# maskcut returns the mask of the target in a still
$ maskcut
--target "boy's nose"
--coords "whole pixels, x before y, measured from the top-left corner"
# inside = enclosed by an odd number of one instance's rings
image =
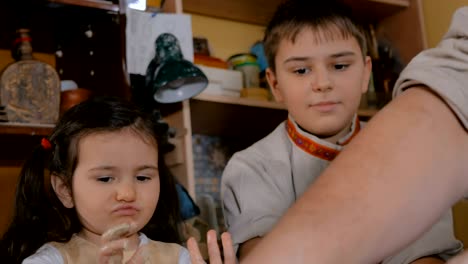
[[[121,183],[117,190],[116,199],[119,201],[123,201],[127,202],[134,201],[136,196],[136,192],[135,187],[133,183]]]
[[[332,89],[332,85],[329,77],[330,77],[327,71],[328,70],[322,69],[318,70],[317,69],[315,76],[312,86],[314,91],[317,92],[326,92],[331,90]]]

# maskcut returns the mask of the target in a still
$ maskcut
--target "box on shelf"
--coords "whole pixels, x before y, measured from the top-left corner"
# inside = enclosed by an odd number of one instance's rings
[[[228,89],[224,89],[222,88],[220,83],[210,81],[206,89],[204,90],[203,90],[202,94],[219,95],[233,97],[240,97],[240,91],[232,90]]]
[[[208,79],[210,84],[219,84],[220,88],[225,90],[238,92],[239,94],[243,86],[242,74],[240,71],[224,69],[209,67],[201,65],[196,65],[204,72]],[[210,88],[213,89],[215,88]]]

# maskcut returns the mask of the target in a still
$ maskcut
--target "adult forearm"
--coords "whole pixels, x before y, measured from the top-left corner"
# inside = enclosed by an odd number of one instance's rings
[[[463,172],[468,170],[466,159],[468,152],[468,135],[448,107],[436,96],[424,89],[412,88],[394,101],[373,118],[363,130],[336,159],[322,175],[287,213],[279,223],[248,256],[243,263],[341,263],[375,263],[405,246],[420,235],[434,223],[467,189],[467,177],[463,177]]]

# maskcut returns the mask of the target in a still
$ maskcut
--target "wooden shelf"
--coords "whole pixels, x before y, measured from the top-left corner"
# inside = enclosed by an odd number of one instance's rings
[[[275,129],[277,125],[286,119],[288,114],[286,109],[282,104],[274,102],[224,96],[201,94],[190,100],[190,108],[192,124],[192,133],[199,134],[237,138],[243,138],[242,143],[252,143],[262,138]],[[359,109],[358,114],[363,120],[367,120],[373,116],[378,110],[376,109]]]
[[[246,98],[236,97],[223,96],[217,95],[201,94],[193,98],[196,100],[206,101],[213,102],[229,104],[241,105],[254,107],[258,107],[276,109],[280,109],[284,110],[285,108],[283,104],[271,101],[265,101]]]
[[[0,154],[0,166],[20,166],[38,144],[40,144],[41,138],[50,135],[55,125],[37,124],[15,123],[0,123],[0,145],[4,146],[3,150]]]
[[[217,103],[230,104],[247,106],[282,110],[287,110],[283,104],[272,101],[264,101],[252,99],[236,97],[230,97],[226,96],[203,94],[201,94],[193,98],[193,100],[196,100]],[[370,118],[377,113],[378,109],[358,109],[358,115],[362,117]]]
[[[17,123],[0,123],[0,135],[20,135],[43,136],[48,136],[52,131],[54,127],[54,125],[44,124],[37,124]]]
[[[266,25],[272,16],[276,8],[283,0],[224,0],[220,2],[219,0],[184,0],[183,6],[184,12],[197,14],[225,19],[247,23],[261,25]],[[358,17],[365,17],[367,21],[379,20],[389,16],[409,6],[409,0],[344,0],[344,2],[350,5]]]
[[[108,1],[98,0],[48,0],[49,2],[54,3],[69,5],[71,5],[80,6],[93,8],[106,10],[110,11],[119,12],[120,8],[119,5]]]
[[[190,100],[190,108],[192,128],[192,133],[216,136],[221,136],[229,138],[242,139],[242,144],[250,144],[262,138],[272,131],[281,122],[287,118],[287,111],[282,105],[277,103],[243,98],[239,98],[224,96],[204,95],[200,95]]]

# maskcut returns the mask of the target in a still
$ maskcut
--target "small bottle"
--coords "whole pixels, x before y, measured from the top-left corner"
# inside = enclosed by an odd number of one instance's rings
[[[29,29],[21,28],[23,29],[18,29],[16,32],[16,37],[13,44],[12,55],[12,56],[16,61],[25,60],[32,60],[33,58],[32,53],[32,49],[30,31]]]
[[[13,43],[12,56],[16,61],[8,65],[0,74],[0,104],[5,106],[5,112],[9,122],[14,122],[40,124],[55,124],[59,116],[60,92],[60,79],[55,69],[50,65],[34,59],[29,29],[18,29]]]

